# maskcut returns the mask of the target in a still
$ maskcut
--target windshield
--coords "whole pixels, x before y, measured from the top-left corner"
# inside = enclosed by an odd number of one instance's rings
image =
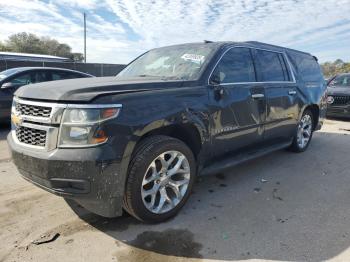
[[[21,69],[15,68],[11,69],[10,69],[0,72],[0,80],[1,80],[8,77],[8,76],[13,75],[13,74],[18,72],[22,70]]]
[[[156,49],[149,51],[130,64],[116,76],[119,78],[124,77],[160,77],[164,79],[189,80],[195,80],[199,77],[201,70],[208,59],[209,56],[212,52],[213,48],[207,45],[184,45],[182,46],[175,46]]]
[[[340,75],[336,77],[330,82],[330,86],[345,87],[350,87],[350,74],[346,74],[344,75]]]

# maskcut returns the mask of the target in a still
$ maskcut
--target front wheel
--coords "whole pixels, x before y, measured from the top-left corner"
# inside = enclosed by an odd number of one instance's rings
[[[305,110],[297,127],[297,129],[295,135],[293,139],[293,142],[290,148],[292,151],[297,152],[304,152],[308,147],[311,141],[313,133],[313,115],[311,111],[309,110]]]
[[[180,140],[165,136],[154,136],[145,139],[138,147],[135,154],[130,163],[129,170],[124,199],[124,207],[128,213],[142,221],[149,222],[161,222],[177,214],[177,213],[186,202],[190,194],[194,182],[196,171],[195,159],[191,150]]]

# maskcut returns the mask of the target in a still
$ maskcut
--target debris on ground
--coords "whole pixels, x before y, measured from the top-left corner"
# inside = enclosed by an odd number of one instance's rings
[[[59,233],[47,233],[49,234],[45,234],[41,236],[39,237],[41,238],[32,241],[31,243],[37,245],[39,245],[52,242],[56,240],[60,235]]]
[[[289,220],[287,219],[283,219],[280,218],[276,219],[277,222],[284,223]]]
[[[276,199],[282,201],[284,200],[279,196],[277,192],[278,192],[278,189],[274,188],[273,191],[273,199]]]
[[[220,205],[219,205],[211,203],[210,206],[218,208],[222,208],[224,206]]]
[[[253,192],[254,190],[254,193],[258,193],[261,192],[261,188],[254,188]]]
[[[65,244],[69,244],[74,242],[74,239],[68,239],[65,243]]]
[[[260,181],[262,182],[260,183],[265,183],[269,181],[263,178],[262,177]]]

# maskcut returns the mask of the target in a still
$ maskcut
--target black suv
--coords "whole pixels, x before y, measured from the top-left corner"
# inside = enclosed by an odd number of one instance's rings
[[[306,150],[311,140],[313,132],[322,126],[326,110],[325,82],[316,58],[307,53],[256,42],[208,42],[172,46],[152,50],[142,55],[132,62],[116,77],[95,78],[52,82],[25,86],[16,92],[12,112],[12,131],[8,138],[14,162],[25,179],[57,195],[73,199],[87,209],[103,216],[112,217],[121,215],[123,209],[142,221],[157,222],[162,221],[176,214],[188,199],[196,176],[222,171],[240,162],[283,148],[298,152]]]

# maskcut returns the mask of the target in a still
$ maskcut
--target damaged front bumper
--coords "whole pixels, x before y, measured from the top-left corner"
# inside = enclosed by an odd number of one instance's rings
[[[12,155],[13,160],[20,173],[25,179],[46,190],[59,196],[72,199],[88,210],[105,217],[114,217],[122,215],[122,207],[124,183],[119,174],[120,164],[118,160],[112,160],[107,157],[113,155],[112,150],[108,144],[97,147],[78,149],[56,149],[49,152],[43,151],[38,151],[28,148],[23,147],[15,142],[11,134],[9,134],[7,139]]]

